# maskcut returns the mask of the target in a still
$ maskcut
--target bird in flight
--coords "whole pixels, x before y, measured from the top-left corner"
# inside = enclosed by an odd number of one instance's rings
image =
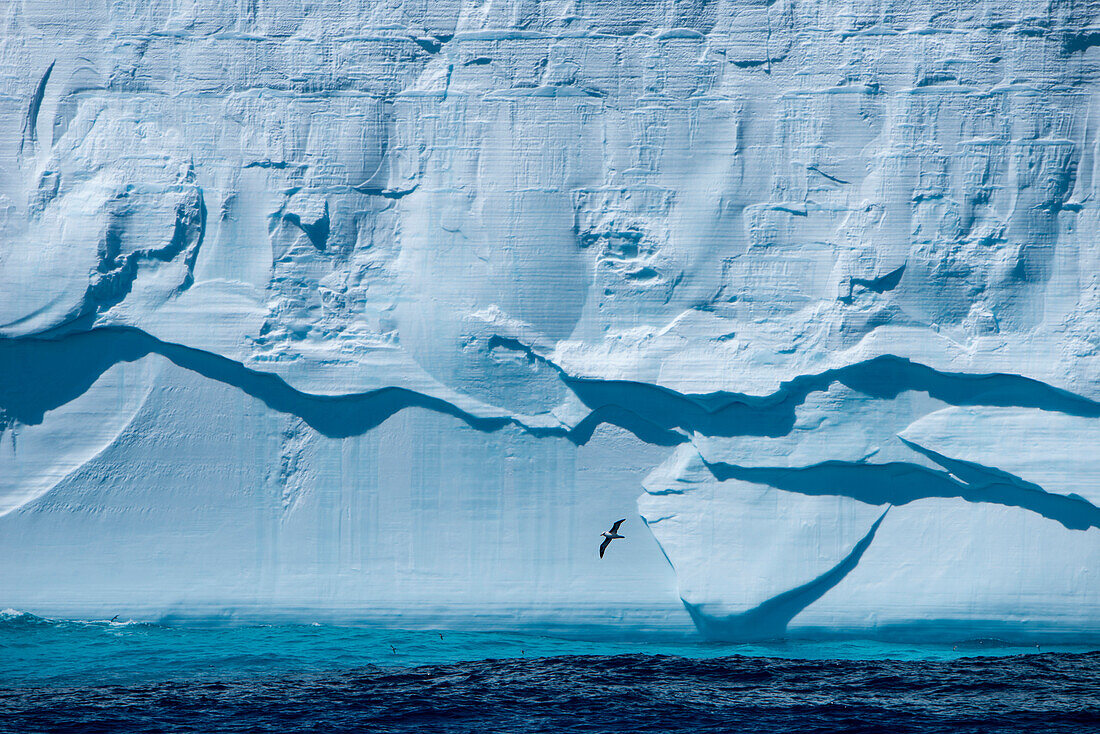
[[[626,537],[619,534],[618,529],[625,520],[625,518],[619,520],[611,527],[610,531],[601,534],[604,539],[599,549],[599,554],[601,558],[603,557],[606,549],[612,540]]]

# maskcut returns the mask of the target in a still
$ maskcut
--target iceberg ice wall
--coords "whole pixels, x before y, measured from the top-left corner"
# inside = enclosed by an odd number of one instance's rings
[[[79,3],[27,0],[0,7],[0,577],[0,604],[50,615],[382,619],[402,624],[608,626],[743,638],[806,634],[1100,638],[1100,187],[1100,4],[1092,0],[853,0],[473,1],[137,0]],[[622,516],[626,538],[598,559],[599,533]]]

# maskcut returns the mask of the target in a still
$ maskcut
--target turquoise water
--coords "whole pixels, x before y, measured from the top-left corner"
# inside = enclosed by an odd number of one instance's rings
[[[8,686],[129,684],[145,681],[187,680],[241,676],[336,672],[370,665],[401,667],[444,664],[477,660],[582,655],[670,655],[700,659],[737,655],[809,660],[949,660],[963,657],[1017,655],[1036,651],[1034,647],[1000,645],[994,641],[974,641],[943,645],[903,645],[869,641],[785,642],[762,644],[730,644],[699,641],[578,640],[530,634],[409,630],[330,625],[250,625],[209,627],[126,622],[49,620],[8,610],[0,614],[0,679]],[[1088,652],[1095,647],[1043,646],[1042,652]]]

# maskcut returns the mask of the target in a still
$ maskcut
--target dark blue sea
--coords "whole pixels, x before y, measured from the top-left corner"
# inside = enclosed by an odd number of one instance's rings
[[[1076,648],[1012,647],[993,640],[963,640],[921,647],[850,641],[731,645],[686,641],[580,641],[541,636],[308,625],[200,627],[113,622],[60,622],[9,611],[0,615],[0,732],[21,732],[976,732],[1100,732],[1100,653]]]

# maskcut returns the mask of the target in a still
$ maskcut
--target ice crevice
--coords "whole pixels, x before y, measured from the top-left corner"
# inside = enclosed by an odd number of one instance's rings
[[[1027,510],[1059,523],[1070,530],[1086,530],[1100,527],[1100,508],[1080,496],[1053,494],[1038,486],[1000,470],[944,457],[905,442],[911,447],[944,466],[947,471],[941,471],[906,462],[869,463],[841,461],[828,461],[804,467],[751,467],[703,459],[704,464],[715,478],[721,481],[738,480],[767,486],[793,493],[816,496],[827,495],[848,497],[867,504],[901,506],[923,499],[934,498],[958,498],[973,503],[990,503]]]
[[[443,400],[398,387],[335,396],[308,394],[295,389],[275,374],[253,370],[240,363],[213,353],[181,345],[164,342],[140,330],[123,327],[105,327],[54,340],[14,339],[0,342],[0,372],[8,377],[0,386],[0,410],[10,419],[27,425],[42,422],[45,413],[74,399],[88,389],[105,370],[119,362],[132,362],[151,354],[159,354],[178,366],[215,381],[232,386],[261,401],[277,412],[296,416],[327,437],[342,438],[365,433],[399,411],[411,407],[421,407],[458,417],[479,430],[494,431],[509,423],[506,418],[478,418]]]
[[[754,396],[730,392],[687,394],[651,383],[572,376],[544,357],[538,357],[554,368],[567,389],[585,408],[575,423],[554,425],[485,405],[483,415],[461,408],[443,398],[396,386],[349,394],[321,395],[298,390],[274,373],[257,370],[223,356],[183,345],[164,342],[134,327],[107,326],[51,338],[27,337],[0,339],[0,410],[6,419],[28,424],[40,423],[45,413],[79,396],[110,366],[154,353],[202,376],[238,388],[278,412],[297,416],[326,437],[341,438],[365,433],[403,408],[420,407],[458,417],[475,429],[492,432],[511,424],[535,436],[561,436],[579,445],[587,442],[600,424],[614,424],[649,444],[668,446],[688,443],[693,435],[712,437],[754,436],[779,437],[790,434],[797,420],[796,410],[811,393],[827,390],[836,382],[874,399],[893,399],[907,391],[923,392],[947,404],[1024,407],[1082,417],[1100,417],[1100,403],[1027,377],[1001,373],[981,374],[941,372],[903,358],[888,355],[790,380],[770,395]],[[716,472],[773,471],[719,464],[714,464]],[[854,471],[883,471],[872,464],[850,465]],[[936,496],[957,496],[954,483],[936,484],[952,490]],[[1011,483],[1002,485],[1017,492],[1035,492]],[[827,464],[813,471],[832,470]]]
[[[813,165],[807,165],[807,170],[814,172],[829,180],[842,185],[851,185],[852,182],[832,175],[825,172]]]
[[[125,215],[116,217],[106,228],[99,243],[99,260],[81,299],[56,325],[41,333],[7,338],[10,340],[44,338],[65,339],[77,334],[100,330],[87,328],[96,317],[124,301],[133,291],[139,282],[144,267],[177,263],[181,266],[179,278],[165,297],[177,295],[193,286],[195,265],[206,237],[208,213],[203,191],[193,180],[193,170],[189,170],[177,183],[166,190],[176,197],[170,236],[166,240],[149,247],[130,249],[126,247]],[[129,191],[122,191],[114,202],[124,210]]]
[[[56,63],[55,59],[48,66],[36,86],[28,106],[24,127],[24,133],[20,148],[21,153],[28,144],[33,149],[37,143],[37,128],[39,115],[45,96],[45,91]]]
[[[855,286],[859,286],[875,293],[881,294],[893,290],[898,286],[905,271],[906,265],[902,264],[901,266],[879,277],[870,279],[852,278],[849,284],[849,294],[843,299],[850,303],[853,298]]]
[[[1100,402],[1019,374],[946,372],[894,355],[882,355],[846,366],[799,376],[782,383],[776,391],[762,396],[734,392],[682,393],[658,384],[572,375],[539,350],[511,337],[495,335],[488,339],[488,349],[501,346],[520,351],[554,370],[569,390],[591,411],[588,420],[600,410],[629,412],[631,418],[657,430],[668,445],[686,442],[691,434],[715,437],[753,436],[777,437],[789,434],[797,419],[796,410],[811,393],[823,392],[838,383],[874,399],[891,400],[906,392],[921,392],[950,405],[1032,408],[1080,417],[1100,417]],[[900,280],[905,265],[877,280]],[[584,420],[574,430],[582,437]],[[608,420],[630,431],[631,426]]]
[[[784,636],[791,621],[800,613],[835,587],[857,567],[861,558],[873,541],[880,526],[890,510],[889,506],[840,562],[814,579],[770,598],[755,607],[744,612],[721,616],[708,613],[704,605],[681,600],[699,631],[709,639],[720,641],[742,641],[778,639]]]
[[[680,393],[663,386],[632,381],[570,376],[561,371],[561,379],[571,392],[591,411],[587,422],[599,418],[641,435],[627,419],[655,430],[668,444],[685,442],[691,434],[713,437],[753,436],[778,437],[789,434],[797,421],[796,409],[813,393],[826,391],[836,382],[871,398],[891,400],[906,392],[921,392],[948,404],[962,406],[984,405],[1031,408],[1083,417],[1100,417],[1100,403],[1027,377],[1000,373],[984,374],[942,372],[904,358],[886,355],[813,375],[801,376],[784,383],[771,395],[757,396],[728,392],[697,394]],[[574,430],[581,432],[584,421]]]

